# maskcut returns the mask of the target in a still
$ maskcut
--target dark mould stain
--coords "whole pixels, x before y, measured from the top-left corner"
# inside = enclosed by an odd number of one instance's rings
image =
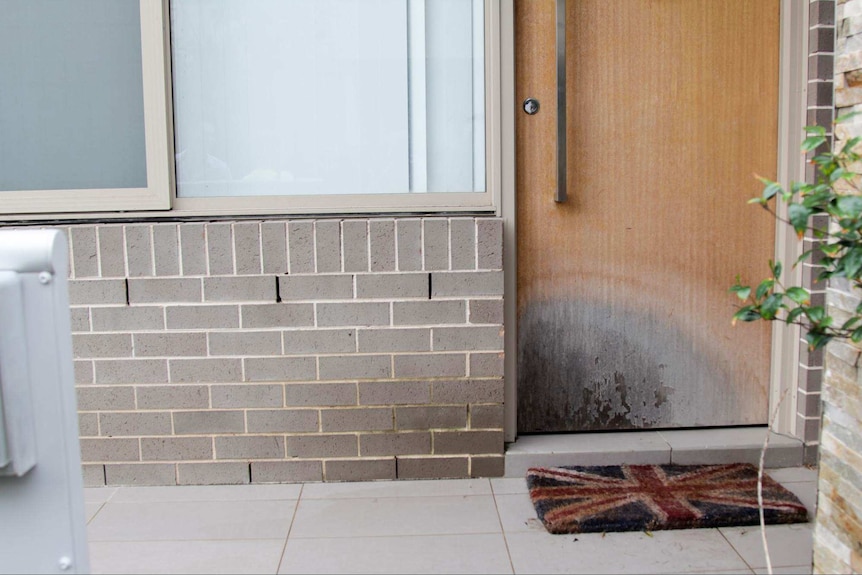
[[[666,386],[660,386],[655,392],[655,402],[654,404],[656,408],[660,407],[668,401],[668,396],[674,393],[674,389]]]
[[[518,429],[520,433],[602,430],[641,429],[725,424],[729,421],[757,421],[762,415],[756,401],[736,396],[734,363],[712,352],[715,342],[694,343],[667,319],[650,316],[639,311],[573,301],[528,303],[522,310],[518,326]]]

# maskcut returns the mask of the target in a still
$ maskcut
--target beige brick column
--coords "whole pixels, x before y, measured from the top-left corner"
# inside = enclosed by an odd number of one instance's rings
[[[817,515],[814,536],[814,573],[849,573],[862,571],[862,449],[862,374],[859,369],[860,348],[843,342],[833,342],[826,348],[822,389],[822,427],[820,431],[819,490]],[[862,69],[862,0],[849,0],[832,7],[831,2],[815,2],[811,4],[812,24],[817,16],[825,25],[811,33],[822,35],[821,43],[828,41],[828,18],[834,9],[837,34],[834,65],[835,98],[835,114],[842,114],[862,107],[862,90],[857,87],[856,77]],[[831,281],[827,290],[827,303],[830,311],[839,321],[854,311],[860,301],[859,294],[850,289],[846,282]],[[842,124],[835,129],[836,146],[841,146],[848,136],[862,134],[862,121],[857,119],[848,124]],[[817,66],[826,67],[825,58]]]

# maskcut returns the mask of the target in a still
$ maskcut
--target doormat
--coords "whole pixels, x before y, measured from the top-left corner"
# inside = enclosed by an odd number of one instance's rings
[[[639,465],[530,468],[527,475],[527,485],[538,516],[550,533],[570,533],[640,531],[756,525],[760,523],[757,492],[757,468],[749,463],[718,465]],[[793,494],[765,474],[763,480],[764,521],[769,524],[807,522],[807,509]]]

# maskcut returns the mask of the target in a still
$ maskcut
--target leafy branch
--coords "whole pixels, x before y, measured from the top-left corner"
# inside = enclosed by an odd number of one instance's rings
[[[764,187],[761,195],[748,202],[762,207],[779,220],[793,227],[800,240],[806,235],[820,242],[818,246],[803,253],[793,265],[809,260],[818,252],[822,255],[816,263],[824,268],[814,281],[824,282],[834,278],[846,278],[854,288],[862,288],[862,197],[860,187],[862,176],[859,171],[861,156],[856,151],[862,137],[852,137],[837,152],[829,151],[818,153],[809,161],[817,167],[817,183],[793,182],[788,190],[770,179],[758,177]],[[806,338],[811,350],[820,349],[833,339],[849,339],[854,342],[862,341],[862,302],[851,317],[839,325],[823,305],[812,305],[810,291],[800,286],[786,287],[781,281],[782,263],[769,261],[771,276],[763,280],[754,288],[742,284],[739,275],[730,290],[744,303],[733,316],[733,323],[740,321],[749,322],[758,320],[777,321],[804,326],[807,330]],[[801,146],[802,152],[808,154],[828,144],[825,128],[819,126],[805,127],[807,136]],[[832,223],[831,230],[810,223],[817,216],[828,216]],[[787,219],[780,218],[778,201],[787,204]],[[838,118],[835,123],[841,123],[858,114],[854,113]]]

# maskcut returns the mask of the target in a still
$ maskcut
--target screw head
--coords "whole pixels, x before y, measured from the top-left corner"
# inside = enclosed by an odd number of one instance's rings
[[[48,273],[50,272],[42,271],[44,272],[40,272],[38,277],[41,284],[45,285],[50,283],[52,279],[52,274]]]
[[[62,556],[58,561],[58,566],[60,570],[64,571],[68,571],[72,567],[73,563],[71,558],[67,556]]]

